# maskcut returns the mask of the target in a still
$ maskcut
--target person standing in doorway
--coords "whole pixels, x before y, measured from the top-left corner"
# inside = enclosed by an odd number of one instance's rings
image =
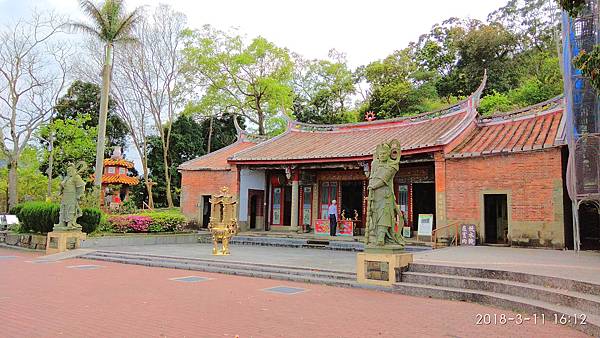
[[[332,200],[330,205],[328,209],[329,218],[330,222],[330,236],[336,236],[337,224],[337,209],[336,200]]]

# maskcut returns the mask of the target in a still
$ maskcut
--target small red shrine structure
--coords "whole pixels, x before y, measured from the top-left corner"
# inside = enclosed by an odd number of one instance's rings
[[[111,157],[104,160],[104,166],[102,180],[102,188],[101,195],[102,205],[106,208],[112,209],[117,208],[125,201],[128,199],[129,193],[129,188],[138,184],[139,183],[139,179],[130,175],[130,170],[134,168],[134,163],[123,158],[120,146],[115,148]]]

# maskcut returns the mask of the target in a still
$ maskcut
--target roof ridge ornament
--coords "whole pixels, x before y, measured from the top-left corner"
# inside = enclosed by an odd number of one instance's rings
[[[365,120],[369,122],[376,120],[376,116],[375,112],[371,111],[369,111],[365,113]]]

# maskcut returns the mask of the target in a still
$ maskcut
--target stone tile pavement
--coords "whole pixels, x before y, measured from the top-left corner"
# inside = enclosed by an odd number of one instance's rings
[[[515,316],[517,314],[470,303],[411,297],[368,290],[342,288],[235,276],[72,259],[43,264],[29,263],[40,254],[0,248],[0,256],[17,256],[11,259],[0,260],[0,337],[236,337],[392,337],[585,337],[582,333],[569,328],[547,323],[543,325],[539,323],[475,325],[477,313]],[[307,289],[299,293],[283,294],[264,291],[274,287]],[[194,276],[211,278],[200,282],[177,282],[173,278]],[[98,269],[73,269],[68,266],[92,264],[103,266]]]

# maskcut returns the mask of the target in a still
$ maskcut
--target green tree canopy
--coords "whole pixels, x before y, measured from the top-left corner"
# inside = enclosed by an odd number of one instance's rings
[[[299,56],[295,56],[295,69],[293,81],[295,95],[293,105],[293,111],[298,121],[319,124],[331,124],[349,122],[354,120],[349,111],[352,107],[351,97],[355,92],[354,75],[348,66],[344,54],[331,50],[329,54],[330,60],[306,60]]]
[[[193,86],[202,86],[205,90],[200,103],[214,112],[236,114],[244,117],[255,126],[260,135],[267,135],[268,120],[291,107],[293,95],[290,83],[292,78],[293,64],[287,50],[279,47],[261,37],[254,38],[249,44],[245,44],[243,38],[239,36],[230,35],[206,25],[203,30],[186,32],[189,38],[184,51],[187,62],[187,68],[190,72],[189,81]]]
[[[43,157],[42,152],[37,148],[29,146],[24,149],[19,159],[18,176],[18,190],[21,197],[21,201],[41,201],[45,200],[47,191],[48,179],[40,170],[41,162]],[[7,197],[7,187],[8,167],[0,167],[0,212],[8,212]],[[54,187],[53,191],[58,191],[59,179],[54,179],[52,183]],[[0,152],[0,162],[5,159]]]
[[[370,86],[370,94],[367,100],[360,109],[361,112],[374,111],[381,118],[388,118],[424,112],[433,108],[431,101],[436,100],[438,97],[433,81],[434,74],[419,68],[415,60],[414,50],[409,48],[396,52],[382,60],[373,62],[357,71],[361,79],[365,80]]]
[[[89,116],[84,127],[98,127],[100,104],[100,98],[101,92],[99,86],[92,83],[76,80],[71,85],[64,96],[60,98],[55,108],[56,112],[54,119],[59,119],[63,120],[70,119],[74,119],[80,116]],[[104,155],[109,155],[115,146],[125,147],[127,136],[129,131],[125,122],[119,117],[115,111],[115,101],[109,98],[107,125],[107,148]],[[56,146],[61,147],[60,142]]]
[[[170,138],[171,145],[169,149],[168,163],[174,187],[179,187],[181,180],[177,167],[184,162],[206,154],[210,124],[210,117],[191,113],[194,109],[189,109],[187,114],[180,115],[173,123]],[[149,145],[148,164],[150,171],[150,176],[157,185],[152,189],[155,206],[167,206],[165,195],[165,180],[163,168],[163,150],[159,136],[152,136],[147,139]],[[231,115],[220,117],[215,117],[213,121],[213,135],[211,150],[215,151],[236,141],[237,135]],[[179,189],[175,188],[173,199],[175,205],[179,205]]]
[[[56,177],[61,175],[65,175],[69,163],[77,163],[82,161],[88,164],[88,172],[91,176],[93,172],[93,165],[95,157],[96,140],[96,127],[90,127],[90,123],[91,117],[87,114],[79,115],[63,119],[55,119],[50,123],[44,126],[40,129],[40,133],[46,141],[49,139],[49,135],[52,134],[53,140],[53,146],[51,152],[46,149],[40,169],[45,173],[48,168],[50,155],[53,157],[53,168],[52,177]]]

